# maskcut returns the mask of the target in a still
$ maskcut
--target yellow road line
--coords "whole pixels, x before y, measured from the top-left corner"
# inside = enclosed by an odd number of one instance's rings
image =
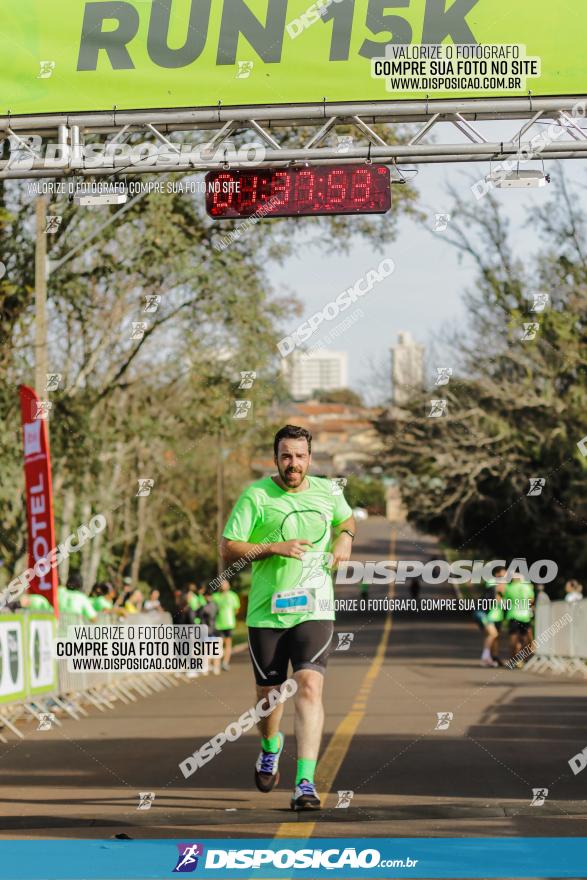
[[[346,756],[352,740],[365,714],[367,700],[383,663],[392,623],[390,614],[386,619],[378,648],[349,712],[337,727],[318,765],[317,784],[319,792],[323,792],[324,799],[329,795],[336,776]],[[310,838],[314,832],[317,822],[282,822],[275,835],[276,838]]]
[[[397,539],[397,526],[393,523],[391,528],[390,547],[390,554],[389,558],[393,561],[395,558]]]

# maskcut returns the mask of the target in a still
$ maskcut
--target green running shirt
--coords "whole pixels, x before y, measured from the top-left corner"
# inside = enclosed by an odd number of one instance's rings
[[[69,590],[66,588],[59,588],[58,592],[59,600],[59,611],[62,613],[79,615],[93,621],[96,617],[96,612],[88,596],[82,592],[77,590]]]
[[[31,611],[49,612],[53,612],[53,607],[49,601],[46,597],[40,594],[30,594],[30,603],[29,607]]]
[[[534,613],[530,607],[530,602],[535,599],[534,589],[531,583],[520,581],[512,581],[506,585],[504,599],[512,601],[512,608],[506,612],[506,619],[527,623],[531,621]]]
[[[252,563],[252,583],[248,600],[247,625],[254,627],[288,628],[308,620],[333,620],[335,616],[332,579],[326,555],[331,550],[331,529],[348,519],[353,513],[336,482],[328,479],[307,476],[308,488],[299,492],[289,492],[280,488],[270,476],[256,481],[241,494],[231,513],[223,533],[225,539],[259,544],[279,542],[297,539],[306,539],[312,542],[311,552],[305,561],[274,555]],[[238,562],[232,565],[238,570]]]

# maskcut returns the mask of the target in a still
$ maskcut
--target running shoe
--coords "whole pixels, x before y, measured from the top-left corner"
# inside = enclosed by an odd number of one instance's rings
[[[291,809],[295,811],[306,810],[319,810],[322,806],[314,784],[303,778],[295,789],[291,802]]]
[[[280,742],[280,747],[278,753],[267,752],[263,750],[260,753],[255,766],[255,783],[258,790],[264,793],[269,792],[278,785],[280,777],[278,769],[279,759],[283,750],[284,742],[284,736],[279,732]]]
[[[482,658],[480,661],[480,665],[483,667],[490,667],[495,668],[499,666],[499,665],[496,661],[491,658]]]

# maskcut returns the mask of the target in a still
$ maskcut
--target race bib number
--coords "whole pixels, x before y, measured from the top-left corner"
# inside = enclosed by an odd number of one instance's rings
[[[272,612],[280,614],[289,613],[312,612],[315,606],[314,598],[306,589],[296,589],[274,593],[272,597]]]

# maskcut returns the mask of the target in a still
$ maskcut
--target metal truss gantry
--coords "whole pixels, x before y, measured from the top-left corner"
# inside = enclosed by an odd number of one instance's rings
[[[401,166],[432,163],[517,161],[518,157],[542,160],[587,158],[587,131],[581,124],[587,104],[587,96],[579,95],[572,97],[459,99],[242,107],[224,107],[171,110],[146,110],[56,114],[38,116],[0,117],[0,130],[11,145],[10,158],[0,162],[0,179],[34,178],[184,172],[248,166],[234,148],[234,138],[263,145],[254,162],[256,168],[328,163],[341,164],[374,161],[395,167],[395,180],[401,180]],[[159,149],[154,160],[129,162],[129,155],[113,147],[138,133],[143,135],[141,142]],[[489,141],[482,133],[489,123],[511,121],[513,130],[506,141]],[[98,167],[87,159],[85,147],[95,142],[111,146]],[[353,142],[343,148],[333,142],[342,128],[346,135],[352,127]],[[46,161],[46,144],[60,145],[51,162]],[[203,142],[209,145],[204,154],[190,152]]]

